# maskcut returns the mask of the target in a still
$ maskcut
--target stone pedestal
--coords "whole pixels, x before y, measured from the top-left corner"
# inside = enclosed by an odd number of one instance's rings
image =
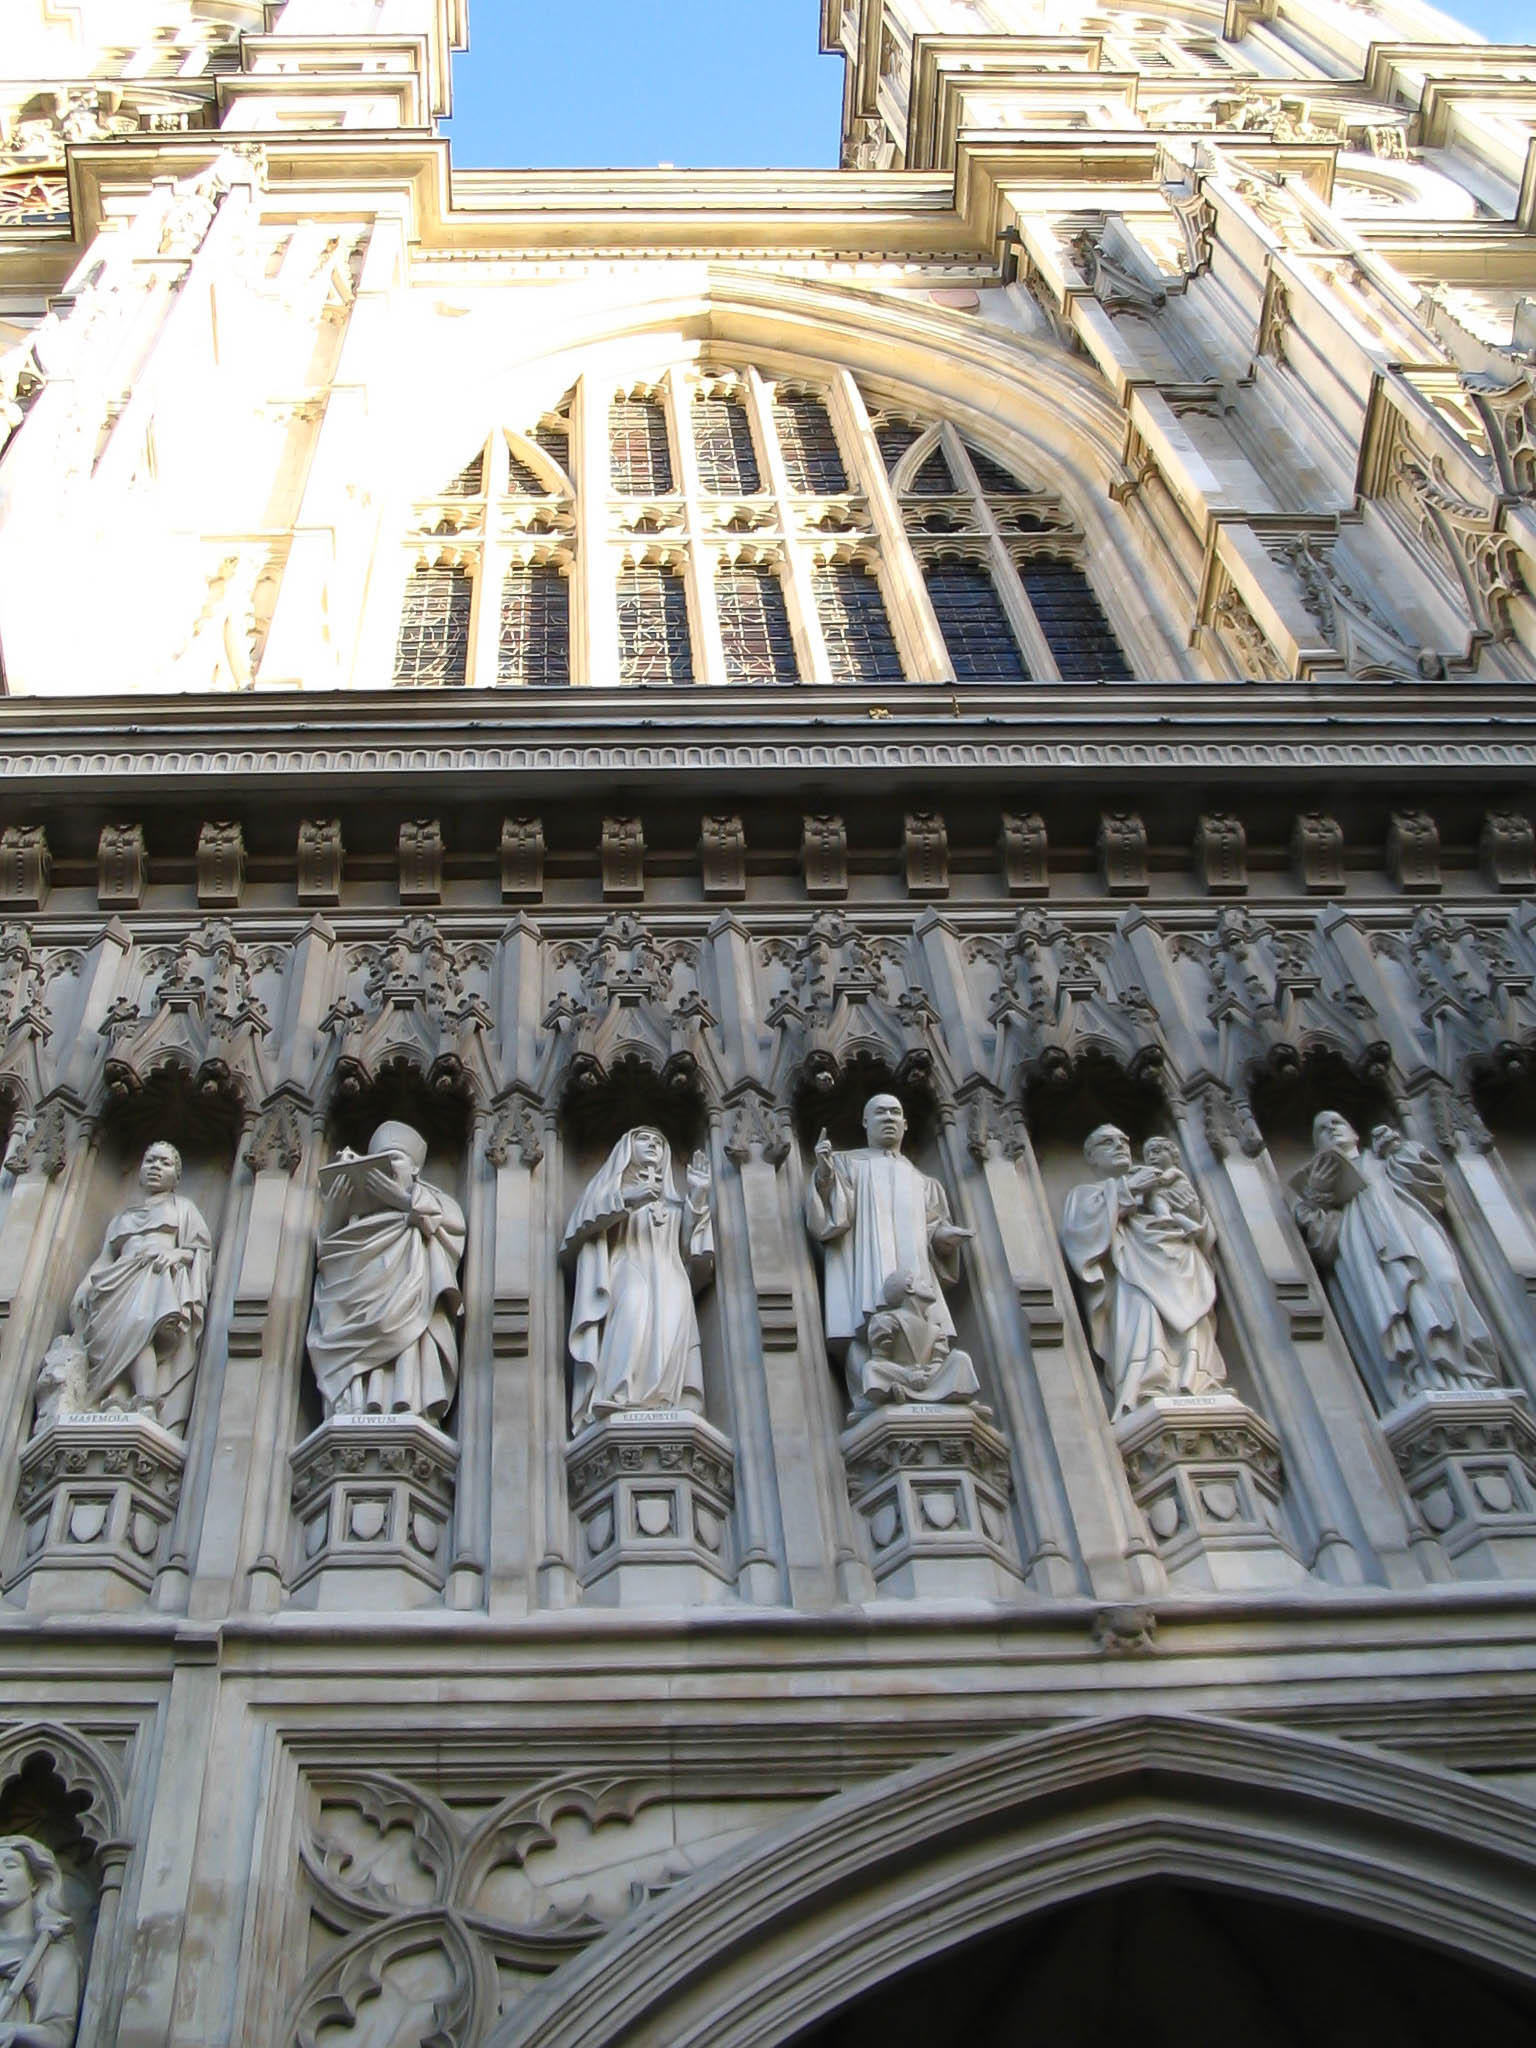
[[[393,1609],[430,1603],[441,1591],[448,1570],[458,1449],[451,1439],[425,1420],[407,1415],[332,1416],[291,1452],[293,1510],[298,1532],[297,1559],[288,1586],[294,1604],[325,1609]]]
[[[1382,1425],[1410,1495],[1462,1577],[1536,1577],[1536,1425],[1524,1395],[1503,1388],[1425,1391],[1384,1416]]]
[[[1278,1439],[1270,1426],[1233,1396],[1156,1397],[1121,1419],[1114,1429],[1135,1501],[1144,1512],[1162,1561],[1177,1585],[1236,1591],[1292,1585],[1305,1581],[1306,1571],[1281,1532],[1282,1469]]]
[[[183,1443],[146,1415],[110,1414],[63,1414],[21,1450],[19,1503],[23,1529],[21,1561],[6,1581],[6,1591],[18,1595],[29,1610],[87,1613],[142,1604],[152,1585],[180,1492],[185,1453]]]
[[[631,1410],[592,1424],[571,1442],[566,1453],[570,1498],[576,1524],[578,1571],[588,1599],[621,1607],[691,1605],[733,1597],[735,1576],[730,1554],[730,1516],[734,1499],[734,1456],[730,1441],[701,1418],[680,1410]]]
[[[858,1422],[841,1439],[851,1501],[866,1526],[876,1582],[882,1595],[921,1598],[1014,1598],[1022,1581],[1010,1531],[1011,1472],[1005,1438],[971,1406],[955,1404],[884,1405]]]

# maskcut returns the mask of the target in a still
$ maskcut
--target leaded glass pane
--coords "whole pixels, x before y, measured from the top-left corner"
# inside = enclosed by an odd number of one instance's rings
[[[1019,563],[1019,576],[1063,680],[1133,680],[1132,669],[1085,575],[1075,564],[1059,557],[1031,558]]]
[[[473,590],[472,577],[463,568],[441,566],[415,569],[407,583],[398,636],[394,681],[415,684],[462,684],[466,678],[470,616]]]
[[[670,493],[674,487],[664,408],[658,399],[615,400],[610,411],[610,447],[614,487],[620,494],[646,496]]]
[[[847,491],[848,481],[828,410],[821,399],[810,394],[791,394],[774,398],[773,415],[782,450],[790,488],[797,493],[820,495]]]
[[[684,583],[675,569],[645,565],[622,570],[617,584],[620,672],[624,682],[685,682],[694,679]]]
[[[509,453],[509,465],[508,488],[510,494],[516,496],[543,497],[549,495],[547,487],[535,472],[514,453]]]
[[[570,683],[569,630],[569,587],[566,578],[554,563],[511,567],[503,584],[498,653],[498,682],[544,687]]]
[[[915,496],[940,496],[952,493],[955,487],[948,462],[942,448],[936,445],[919,467],[910,487]]]
[[[902,667],[877,578],[864,563],[822,565],[815,570],[814,583],[817,606],[833,678],[839,681],[902,679]]]
[[[1028,494],[1032,487],[1016,477],[991,456],[967,443],[967,450],[983,492],[989,495],[1005,495],[1016,496]]]
[[[776,571],[765,564],[721,566],[716,583],[716,602],[728,681],[796,681],[797,669],[794,645],[783,589]]]
[[[762,488],[746,407],[738,399],[722,397],[699,397],[692,406],[701,487],[704,492],[753,494]]]
[[[462,499],[478,496],[483,490],[484,457],[483,452],[476,455],[461,472],[445,485],[438,495],[445,498]]]
[[[894,470],[901,457],[920,437],[922,430],[916,423],[900,418],[882,418],[873,422],[876,440],[888,472]]]
[[[535,430],[531,438],[551,459],[557,463],[565,475],[570,475],[569,434],[565,427],[542,423]]]
[[[927,565],[925,580],[956,679],[1027,679],[1028,675],[987,566],[978,561],[946,560]]]

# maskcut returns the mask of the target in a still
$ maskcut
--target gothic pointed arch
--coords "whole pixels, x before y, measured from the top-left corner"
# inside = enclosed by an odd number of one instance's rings
[[[1161,1879],[1319,1909],[1536,1984],[1536,1856],[1526,1803],[1427,1764],[1325,1737],[1198,1716],[1140,1714],[1080,1721],[922,1765],[819,1807],[629,1919],[512,2012],[488,2048],[576,2048],[576,2043],[653,2040],[738,2048],[786,2041],[898,1972],[1050,1907],[1140,1880]]]
[[[425,490],[406,519],[394,681],[453,684],[590,683],[1126,680],[1190,672],[1188,645],[1153,599],[1144,526],[1124,508],[1126,416],[1095,370],[1046,335],[997,337],[938,309],[825,280],[769,279],[717,264],[702,290],[631,305],[529,352],[508,350],[424,403],[412,393],[408,465],[421,480],[441,470],[477,429],[483,434],[482,488],[463,504]],[[752,618],[738,619],[747,582]]]

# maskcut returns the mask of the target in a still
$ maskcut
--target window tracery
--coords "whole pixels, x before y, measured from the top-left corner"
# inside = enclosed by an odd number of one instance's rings
[[[1086,537],[1056,493],[965,438],[953,423],[881,403],[844,372],[778,381],[754,368],[705,360],[615,387],[588,375],[538,418],[496,430],[431,497],[415,502],[393,670],[397,683],[559,688],[574,683],[852,683],[914,681],[1044,682],[1129,679],[1132,670],[1086,572]]]

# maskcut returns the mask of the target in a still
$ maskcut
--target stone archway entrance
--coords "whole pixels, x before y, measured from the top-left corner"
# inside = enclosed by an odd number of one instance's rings
[[[1508,2043],[1536,2040],[1536,1992],[1529,1986],[1399,1937],[1302,1909],[1209,1888],[1151,1882],[1106,1892],[1038,1914],[896,1976],[794,2038],[793,2048],[945,2048],[1016,2048],[1023,2042],[1047,2042],[1054,2048],[1187,2048],[1195,2040],[1238,2042],[1245,2048],[1434,2048],[1453,2040]]]
[[[1049,2042],[1052,2048],[1181,2048],[1213,2038],[1251,2048],[1439,2048],[1446,2039],[1522,2043],[1536,2038],[1536,1837],[1527,1800],[1404,1756],[1291,1730],[1188,1715],[1139,1714],[1080,1721],[922,1765],[815,1807],[628,1918],[509,2012],[486,2048],[947,2048]],[[993,1984],[999,2012],[967,2014],[964,1999]]]

